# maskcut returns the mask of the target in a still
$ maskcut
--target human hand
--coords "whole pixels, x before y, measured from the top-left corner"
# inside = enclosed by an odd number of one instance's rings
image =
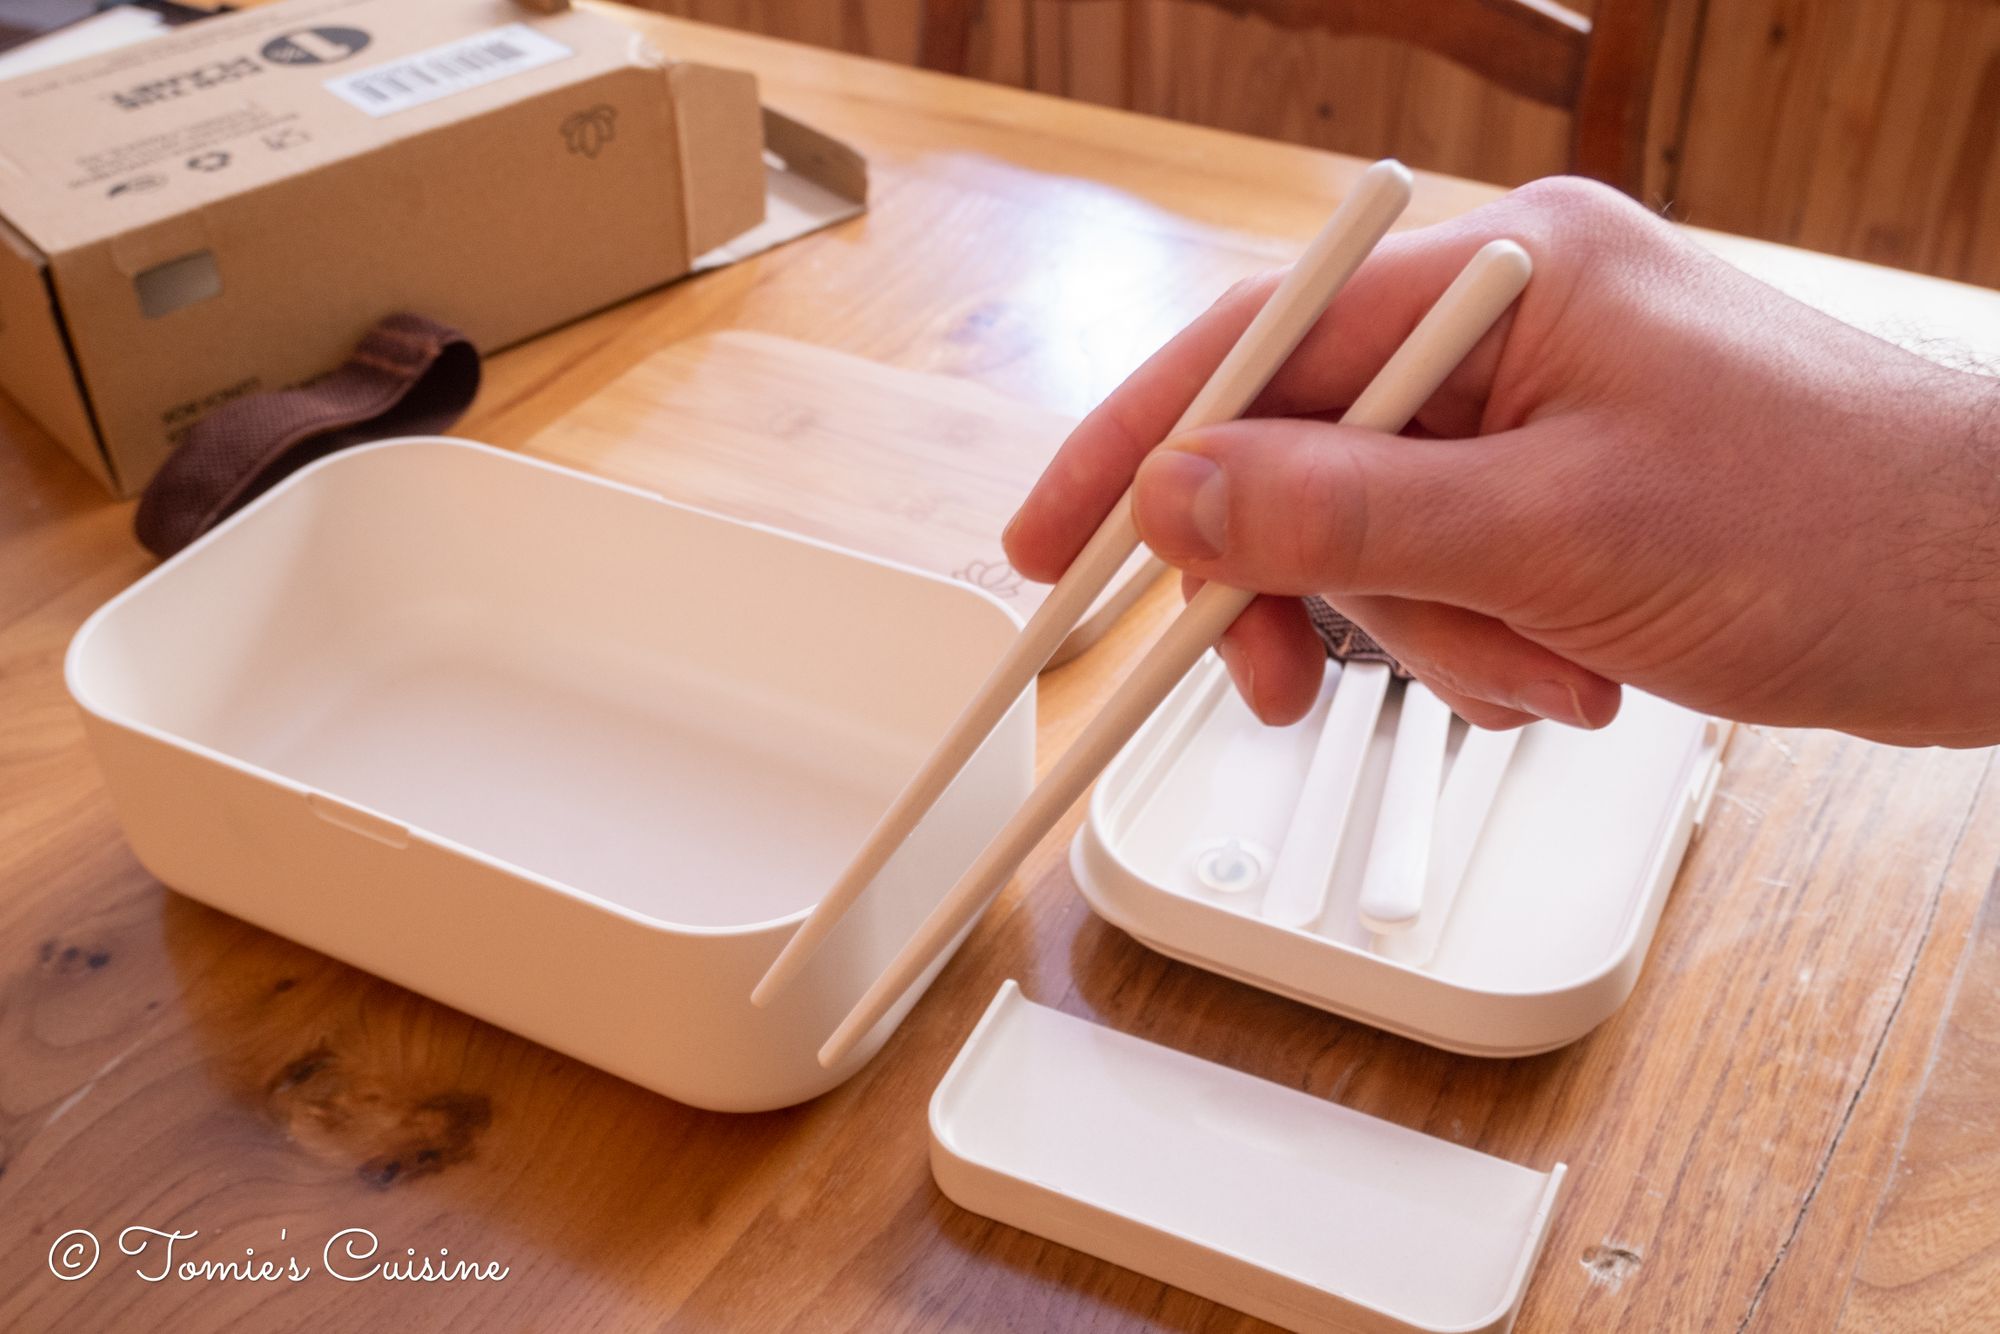
[[[2000,382],[1936,366],[1760,285],[1617,193],[1579,180],[1536,182],[1455,221],[1388,238],[1339,296],[1243,419],[1158,443],[1275,285],[1275,275],[1238,286],[1155,355],[1076,428],[1023,506],[1004,539],[1010,561],[1028,578],[1055,580],[1129,483],[1141,536],[1194,584],[1210,578],[1264,593],[1226,635],[1220,651],[1246,701],[1269,723],[1293,722],[1312,707],[1325,661],[1298,597],[1318,592],[1358,622],[1472,723],[1503,728],[1541,717],[1596,728],[1616,714],[1621,682],[1739,721],[1829,727],[1900,744],[1984,745],[2000,738]],[[1501,236],[1521,242],[1537,265],[1525,295],[1420,413],[1411,437],[1390,438],[1331,424],[1479,246]]]

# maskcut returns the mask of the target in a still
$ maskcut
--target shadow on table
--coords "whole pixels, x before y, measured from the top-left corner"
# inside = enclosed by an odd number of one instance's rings
[[[1521,1162],[1540,1162],[1555,1147],[1543,1142],[1550,1107],[1587,1037],[1571,1047],[1531,1057],[1497,1059],[1446,1052],[1168,958],[1092,915],[1072,937],[1070,959],[1074,996],[1062,1008],[1138,1037],[1451,1141]]]

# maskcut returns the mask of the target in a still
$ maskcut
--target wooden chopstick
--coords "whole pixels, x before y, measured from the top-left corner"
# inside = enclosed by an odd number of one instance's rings
[[[1211,583],[1202,588],[1077,739],[849,1013],[817,1054],[822,1066],[834,1067],[867,1035],[966,924],[982,911],[1025,857],[1181,679],[1255,598],[1255,593]],[[1393,434],[1401,431],[1522,291],[1532,270],[1528,254],[1512,241],[1495,241],[1480,249],[1341,419],[1344,425]]]
[[[1111,511],[923,765],[893,801],[842,874],[787,943],[752,992],[752,1003],[766,1006],[793,981],[829,933],[915,829],[1139,545],[1128,490]],[[1399,162],[1383,161],[1369,166],[1168,434],[1176,434],[1239,417],[1406,207],[1411,194],[1412,176]]]

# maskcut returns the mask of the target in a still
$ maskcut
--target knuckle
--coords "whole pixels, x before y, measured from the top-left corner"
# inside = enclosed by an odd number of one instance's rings
[[[1539,178],[1512,191],[1512,197],[1519,202],[1562,216],[1593,218],[1621,215],[1633,205],[1629,199],[1611,186],[1585,177],[1569,175]]]
[[[1430,641],[1433,636],[1407,635],[1395,647],[1397,661],[1410,676],[1449,702],[1477,699],[1484,693],[1473,683],[1453,660],[1451,653],[1437,651],[1440,646]]]
[[[1247,276],[1232,283],[1215,303],[1216,308],[1233,308],[1245,304],[1262,305],[1284,276],[1284,269],[1272,268]]]
[[[1399,657],[1399,661],[1415,680],[1427,687],[1464,720],[1477,726],[1496,730],[1520,725],[1521,715],[1517,710],[1493,700],[1497,683],[1474,678],[1450,650],[1435,652],[1428,644],[1408,657]]]
[[[1307,448],[1301,453],[1304,461],[1293,481],[1300,522],[1292,527],[1289,563],[1301,585],[1320,592],[1368,591],[1357,587],[1368,566],[1370,533],[1367,473],[1350,451],[1336,447]]]
[[[1471,696],[1446,699],[1452,710],[1468,723],[1479,728],[1496,731],[1509,730],[1521,726],[1526,719],[1518,711]]]
[[[1460,636],[1444,631],[1432,620],[1420,614],[1400,617],[1391,640],[1384,641],[1404,671],[1446,702],[1465,720],[1485,725],[1484,719],[1516,718],[1515,710],[1495,701],[1510,694],[1481,661],[1481,655]]]
[[[1061,475],[1066,486],[1078,486],[1086,480],[1086,474],[1101,467],[1136,468],[1138,462],[1159,442],[1156,433],[1140,420],[1144,413],[1144,405],[1134,402],[1129,395],[1117,395],[1103,405],[1099,419],[1093,424],[1098,428],[1094,439],[1088,441],[1088,448],[1066,448],[1058,454],[1052,473],[1059,467],[1065,470]]]
[[[1535,180],[1511,192],[1507,199],[1512,208],[1525,213],[1536,229],[1543,232],[1565,251],[1587,243],[1634,242],[1643,234],[1665,225],[1630,197],[1604,183],[1578,176],[1557,176]]]

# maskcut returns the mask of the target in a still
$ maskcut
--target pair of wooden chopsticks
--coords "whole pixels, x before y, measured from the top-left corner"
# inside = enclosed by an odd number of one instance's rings
[[[843,1059],[993,896],[1025,857],[1180,680],[1254,599],[1254,593],[1211,583],[1204,586],[836,1029],[818,1054],[828,1067]],[[1139,543],[1128,489],[922,768],[892,804],[846,871],[785,947],[751,995],[765,1005],[787,985],[932,806]],[[1398,162],[1370,166],[1209,379],[1169,436],[1235,418],[1244,412],[1408,204],[1412,177]],[[1530,273],[1529,257],[1519,246],[1502,240],[1479,251],[1341,419],[1342,424],[1389,434],[1398,433],[1520,293]]]

